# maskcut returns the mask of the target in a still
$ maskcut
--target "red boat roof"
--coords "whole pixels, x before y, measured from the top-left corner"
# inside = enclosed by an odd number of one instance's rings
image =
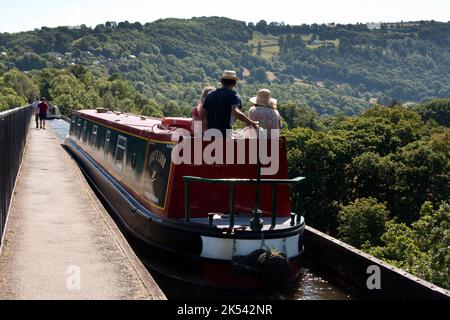
[[[83,110],[78,112],[79,113],[107,121],[108,122],[118,123],[122,125],[131,127],[142,130],[148,131],[152,131],[152,128],[156,125],[161,124],[162,120],[158,118],[142,117],[135,115],[126,113],[107,111],[109,112],[102,113],[95,110]]]
[[[147,139],[160,141],[164,143],[178,143],[180,138],[188,131],[190,136],[192,133],[192,118],[171,118],[173,117],[159,118],[149,117],[119,112],[92,110],[83,110],[73,112],[76,115],[126,133]],[[233,138],[242,137],[248,137],[253,135],[251,131],[247,131],[246,129],[234,131]]]
[[[134,115],[127,113],[107,111],[108,112],[100,112],[96,110],[82,110],[74,112],[77,115],[87,119],[125,132],[131,134],[139,136],[144,138],[162,140],[166,142],[172,142],[172,136],[178,130],[167,126],[163,123],[165,119]],[[179,122],[189,123],[192,119],[184,118],[179,118]],[[176,119],[170,122],[172,123],[176,123]]]

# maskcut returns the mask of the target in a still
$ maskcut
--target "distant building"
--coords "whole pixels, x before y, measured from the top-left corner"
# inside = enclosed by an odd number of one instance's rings
[[[109,21],[105,23],[105,27],[108,29],[109,29],[113,30],[117,28],[118,25],[117,22],[113,21]]]
[[[382,26],[382,23],[380,22],[376,23],[367,23],[367,28],[370,30],[380,30]]]

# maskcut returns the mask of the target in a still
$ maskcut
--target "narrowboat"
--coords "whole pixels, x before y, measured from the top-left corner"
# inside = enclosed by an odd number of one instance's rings
[[[222,288],[247,290],[283,287],[295,283],[300,274],[300,261],[303,250],[304,217],[292,212],[289,185],[300,183],[304,178],[288,179],[287,166],[286,143],[284,138],[278,138],[276,151],[269,142],[268,153],[277,154],[279,168],[275,174],[265,175],[263,170],[267,163],[253,162],[254,156],[250,153],[238,162],[237,157],[250,150],[252,145],[251,139],[237,132],[223,144],[237,147],[230,155],[232,148],[224,148],[225,157],[234,161],[206,163],[196,161],[179,163],[173,160],[175,150],[182,142],[194,145],[199,137],[192,132],[192,119],[168,118],[153,118],[99,109],[76,111],[72,114],[70,132],[65,141],[65,145],[112,211],[126,232],[150,251],[157,251],[164,262],[151,261],[147,266],[172,277],[202,285]],[[212,143],[200,138],[200,152],[206,150]]]
[[[59,109],[59,107],[50,102],[48,103],[49,107],[47,115],[47,119],[60,119],[61,117]]]

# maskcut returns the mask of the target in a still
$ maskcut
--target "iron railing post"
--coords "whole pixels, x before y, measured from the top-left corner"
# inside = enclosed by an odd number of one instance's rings
[[[189,181],[185,181],[185,221],[186,223],[190,223],[190,192],[189,188],[190,186]]]
[[[278,188],[277,184],[273,184],[272,187],[272,218],[271,227],[272,229],[276,227],[276,220],[277,204],[278,192]]]
[[[234,228],[235,222],[235,184],[233,183],[231,183],[229,189],[230,187],[230,204],[229,202],[230,208],[229,207],[230,212],[230,229],[233,228]]]
[[[229,185],[229,204],[230,224],[230,228],[235,227],[235,218],[236,214],[235,205],[235,193],[236,185],[271,185],[273,189],[272,190],[272,229],[276,227],[277,215],[278,189],[278,185],[294,185],[306,180],[302,177],[298,177],[294,179],[213,179],[189,176],[184,176],[183,178],[185,189],[185,219],[186,223],[190,223],[190,182],[213,184]],[[253,212],[253,218],[250,226],[261,231],[262,227],[261,210],[256,211]],[[214,215],[209,215],[209,222],[210,226],[213,226]],[[256,201],[256,207],[259,207],[259,201]],[[259,195],[258,193],[257,199],[259,199]]]

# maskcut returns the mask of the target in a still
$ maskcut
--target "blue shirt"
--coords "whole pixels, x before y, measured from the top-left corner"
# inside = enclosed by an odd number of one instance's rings
[[[233,107],[237,107],[242,108],[242,103],[239,94],[232,90],[227,88],[222,88],[216,90],[212,92],[206,97],[203,107],[207,112],[207,116],[208,124],[209,129],[216,129],[220,130],[225,138],[226,130],[231,129],[232,119],[232,115]]]

